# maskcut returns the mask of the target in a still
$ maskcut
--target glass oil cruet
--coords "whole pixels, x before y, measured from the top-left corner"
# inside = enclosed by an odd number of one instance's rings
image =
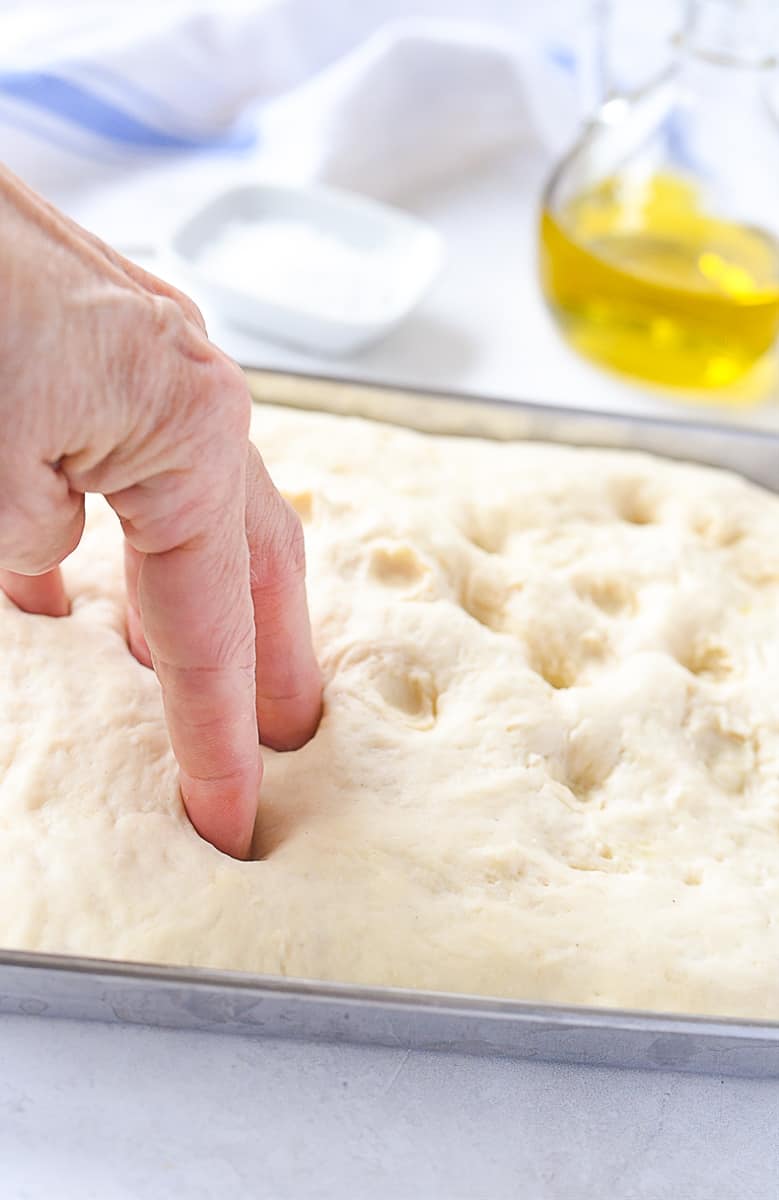
[[[779,94],[775,57],[779,42],[779,0],[691,0],[671,63],[650,83],[631,94],[609,95],[553,174],[545,190],[540,221],[540,273],[544,296],[567,339],[584,355],[616,370],[665,384],[698,389],[728,388],[769,351],[779,330]]]

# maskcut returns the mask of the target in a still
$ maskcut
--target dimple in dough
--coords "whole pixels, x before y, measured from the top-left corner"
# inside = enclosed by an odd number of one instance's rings
[[[432,438],[367,422],[266,408],[256,411],[253,437],[305,526],[312,619],[326,683],[324,719],[314,741],[294,754],[267,753],[254,862],[233,862],[199,839],[183,814],[155,676],[131,658],[124,641],[120,533],[104,502],[91,503],[85,538],[64,569],[74,609],[66,620],[28,616],[0,599],[0,945],[20,948],[539,1000],[764,1017],[779,1017],[779,499],[726,473],[627,453]]]

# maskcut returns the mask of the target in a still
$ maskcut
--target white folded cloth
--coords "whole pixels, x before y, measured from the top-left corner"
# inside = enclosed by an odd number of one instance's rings
[[[521,50],[478,24],[409,20],[385,25],[360,46],[296,90],[286,102],[275,104],[266,126],[272,144],[293,143],[296,157],[305,161],[311,176],[384,199],[402,200],[411,193],[467,171],[500,151],[523,142],[531,143],[540,135],[523,72]]]
[[[84,2],[66,5],[34,1],[0,7],[0,158],[51,197],[162,160],[203,155],[228,174],[237,166],[288,178],[319,179],[400,202],[425,187],[467,172],[508,146],[567,137],[576,115],[570,48],[539,46],[507,4],[494,3],[493,19],[473,20],[475,12],[490,14],[490,3],[405,3],[401,0],[237,0],[125,4]]]

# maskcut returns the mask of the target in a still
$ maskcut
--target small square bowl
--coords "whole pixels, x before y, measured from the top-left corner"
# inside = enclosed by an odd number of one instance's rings
[[[169,250],[179,266],[237,326],[305,349],[329,355],[345,355],[383,336],[413,310],[439,273],[445,253],[441,237],[430,225],[404,212],[352,193],[319,186],[296,187],[271,185],[240,185],[220,194],[184,221],[171,239]]]

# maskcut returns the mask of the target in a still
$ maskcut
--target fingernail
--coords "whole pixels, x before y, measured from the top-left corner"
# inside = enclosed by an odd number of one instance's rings
[[[256,788],[249,797],[244,788],[228,787],[223,784],[191,779],[182,770],[179,775],[181,797],[188,816],[194,828],[202,838],[224,853],[243,861],[250,858],[257,812]]]

